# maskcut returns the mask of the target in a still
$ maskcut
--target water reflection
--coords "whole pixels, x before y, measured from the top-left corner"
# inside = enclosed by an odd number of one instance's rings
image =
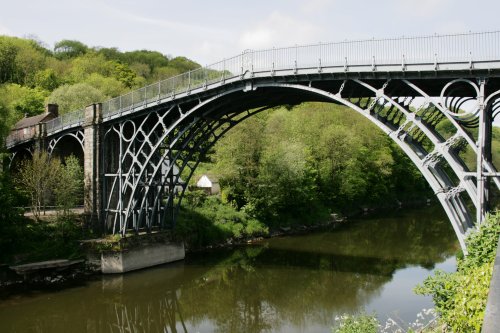
[[[261,244],[229,250],[222,250],[189,256],[184,262],[120,276],[106,276],[85,286],[68,289],[58,292],[44,292],[28,295],[19,295],[0,302],[0,331],[17,332],[228,332],[330,331],[335,314],[358,311],[383,295],[387,300],[391,293],[397,294],[399,290],[389,290],[385,288],[398,271],[417,266],[431,268],[454,253],[458,247],[453,231],[446,219],[440,212],[416,212],[402,216],[350,222],[342,228],[329,232],[267,240]],[[416,301],[415,313],[421,310]]]

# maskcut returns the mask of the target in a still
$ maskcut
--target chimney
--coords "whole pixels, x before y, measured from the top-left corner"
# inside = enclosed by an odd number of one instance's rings
[[[47,114],[51,114],[55,117],[58,117],[58,105],[56,104],[47,104],[45,108],[45,113]]]

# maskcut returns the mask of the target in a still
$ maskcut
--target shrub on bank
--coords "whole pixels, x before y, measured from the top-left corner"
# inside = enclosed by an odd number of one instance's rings
[[[372,315],[360,314],[362,315],[351,315],[345,314],[340,317],[336,317],[336,322],[338,322],[338,326],[337,326],[332,329],[332,333],[377,333],[380,325],[377,319]]]
[[[420,285],[415,288],[416,294],[432,295],[435,306],[443,322],[455,332],[480,332],[487,300],[493,265],[500,233],[500,213],[488,216],[486,220],[477,231],[473,232],[466,240],[468,255],[458,261],[456,273],[448,273],[441,271],[436,271],[434,275],[429,277]]]
[[[189,248],[197,248],[225,242],[231,239],[238,239],[255,237],[267,235],[269,231],[267,226],[257,220],[252,218],[244,211],[239,211],[230,205],[222,203],[218,197],[214,196],[207,196],[201,191],[192,191],[187,193],[186,200],[181,208],[179,216],[179,221],[175,229],[176,235],[185,241]]]

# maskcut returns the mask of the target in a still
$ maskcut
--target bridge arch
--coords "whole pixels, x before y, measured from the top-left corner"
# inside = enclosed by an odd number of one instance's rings
[[[18,169],[18,164],[22,162],[24,160],[33,158],[33,149],[30,147],[25,147],[23,148],[15,151],[11,153],[9,157],[8,166],[9,170],[13,170]]]
[[[156,108],[137,121],[130,136],[126,140],[123,134],[123,124],[116,124],[111,127],[118,137],[120,144],[119,160],[114,171],[110,170],[109,190],[104,192],[107,196],[106,219],[108,224],[123,234],[129,229],[151,228],[155,226],[164,226],[168,219],[175,223],[176,215],[189,180],[204,154],[229,130],[243,120],[261,111],[284,104],[296,104],[307,101],[333,102],[344,105],[362,115],[376,125],[399,146],[418,168],[433,190],[449,218],[463,248],[466,232],[474,225],[468,202],[472,202],[477,210],[477,187],[467,166],[457,153],[455,146],[466,143],[477,155],[478,149],[473,138],[463,129],[464,115],[455,113],[453,107],[459,108],[466,99],[480,100],[481,96],[471,96],[462,85],[472,85],[475,92],[480,92],[479,84],[466,80],[451,81],[429,93],[410,80],[354,80],[339,81],[335,86],[320,82],[282,82],[278,80],[240,85],[220,92],[184,110],[181,104],[172,104],[165,108]],[[448,119],[455,129],[455,134],[445,139],[434,127],[443,119]],[[453,108],[444,94],[449,87],[458,84],[451,96]],[[486,171],[495,172],[494,166],[487,159],[482,162]],[[492,94],[491,110],[497,110],[492,106],[497,105],[497,92]],[[497,178],[494,183],[500,188]],[[416,99],[422,100],[415,105]]]
[[[78,157],[83,162],[84,144],[84,134],[82,130],[75,132],[67,132],[62,135],[53,138],[49,140],[47,147],[47,152],[51,155],[56,154],[60,157],[64,157],[68,156],[72,154]]]

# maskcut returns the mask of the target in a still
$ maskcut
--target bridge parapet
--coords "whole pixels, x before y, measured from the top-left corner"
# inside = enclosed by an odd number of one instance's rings
[[[79,110],[64,114],[54,119],[47,122],[46,125],[47,134],[50,135],[57,132],[82,125],[85,117],[85,109],[81,109]]]
[[[456,70],[489,69],[491,61],[500,63],[500,31],[494,32],[472,33],[449,35],[436,35],[420,37],[405,37],[390,39],[376,39],[319,44],[257,50],[247,50],[236,56],[222,60],[211,65],[193,70],[165,80],[160,81],[107,101],[103,103],[103,115],[105,119],[117,114],[128,111],[168,98],[172,99],[183,94],[187,94],[196,89],[205,89],[215,83],[222,83],[234,79],[252,78],[257,75],[271,76],[289,74],[285,71],[291,71],[295,74],[306,73],[317,73],[378,72],[433,71]]]
[[[13,131],[6,137],[6,141],[5,143],[7,148],[10,148],[14,146],[25,142],[30,141],[38,137],[39,137],[39,131],[40,133],[39,124],[31,126],[22,129]]]

